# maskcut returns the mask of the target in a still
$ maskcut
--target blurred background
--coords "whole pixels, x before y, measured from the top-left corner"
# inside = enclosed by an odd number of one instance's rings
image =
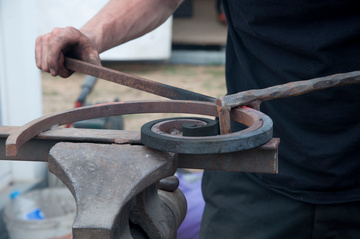
[[[69,78],[64,79],[40,72],[35,66],[34,55],[34,44],[37,36],[51,31],[55,27],[75,26],[79,28],[99,10],[108,1],[104,0],[73,1],[49,0],[0,0],[0,125],[19,126],[40,116],[66,110],[73,108],[81,92],[86,76],[76,73]],[[225,94],[225,70],[226,24],[218,0],[186,0],[173,15],[161,26],[145,36],[103,53],[101,57],[104,66],[149,79],[216,97]],[[0,162],[0,210],[2,211],[18,197],[26,194],[35,189],[53,187],[60,185],[49,176],[46,163],[14,162]],[[117,100],[124,101],[161,99],[159,97],[98,79],[86,99],[87,104],[107,102]],[[127,115],[123,117],[125,130],[139,130],[143,124],[154,119],[174,116],[175,115]],[[2,216],[0,222],[0,239],[5,239],[9,238]]]

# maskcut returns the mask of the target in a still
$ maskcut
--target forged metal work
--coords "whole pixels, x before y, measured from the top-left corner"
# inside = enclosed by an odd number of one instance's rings
[[[144,125],[141,129],[141,139],[143,144],[151,148],[163,151],[190,154],[203,154],[226,153],[244,150],[257,147],[269,141],[272,136],[272,121],[267,116],[259,114],[259,112],[249,109],[240,109],[234,112],[242,112],[241,116],[239,115],[234,115],[233,119],[240,123],[247,125],[249,127],[242,131],[232,133],[232,134],[209,136],[186,136],[173,134],[161,130],[162,127],[167,128],[163,125],[170,124],[169,119],[152,121]],[[180,118],[172,120],[187,122]],[[246,116],[249,120],[243,120]],[[189,118],[187,121],[192,122]]]
[[[143,113],[185,113],[206,115],[217,117],[218,115],[217,107],[214,103],[191,101],[150,101],[128,102],[121,103],[117,102],[92,106],[77,108],[50,116],[41,117],[24,125],[10,135],[6,142],[6,155],[15,157],[19,149],[23,144],[40,133],[50,129],[55,125],[62,125],[82,120],[108,116]],[[256,147],[266,143],[272,138],[272,122],[270,118],[261,112],[248,108],[239,108],[231,111],[231,119],[249,127],[244,130],[226,135],[182,138],[183,140],[175,142],[175,147],[163,148],[164,151],[180,153],[220,153],[233,152]],[[148,147],[156,147],[147,140],[142,139]]]

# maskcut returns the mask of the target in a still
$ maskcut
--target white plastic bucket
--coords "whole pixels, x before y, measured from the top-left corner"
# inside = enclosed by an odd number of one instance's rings
[[[4,212],[4,218],[10,239],[40,239],[71,238],[72,226],[75,217],[76,207],[75,202],[72,195],[67,188],[48,188],[46,189],[34,190],[19,196],[18,196],[6,205]]]

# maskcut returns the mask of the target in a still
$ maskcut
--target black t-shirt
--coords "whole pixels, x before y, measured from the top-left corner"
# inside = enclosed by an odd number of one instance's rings
[[[225,0],[223,4],[227,16],[229,29],[227,47],[226,70],[227,87],[229,95],[244,90],[263,88],[284,83],[351,71],[360,70],[360,9],[357,1],[331,0],[250,0]],[[250,174],[253,179],[263,185],[298,200],[316,203],[333,203],[360,200],[360,85],[351,85],[316,92],[297,97],[275,100],[262,103],[261,110],[272,118],[274,125],[274,136],[281,139],[279,150],[279,175]]]

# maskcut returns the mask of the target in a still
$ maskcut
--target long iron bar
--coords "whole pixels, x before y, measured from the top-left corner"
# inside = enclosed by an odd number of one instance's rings
[[[60,128],[44,132],[25,143],[19,150],[16,156],[5,156],[5,141],[12,133],[17,131],[19,127],[0,126],[0,160],[47,162],[50,149],[56,144],[60,142],[77,142],[79,143],[88,142],[99,144],[120,144],[141,145],[140,137],[140,133],[136,131],[89,129]],[[266,173],[277,173],[278,149],[279,139],[273,138],[267,143],[259,147],[252,149],[237,152],[221,154],[205,154],[201,155],[185,154],[178,154],[178,168],[206,169],[211,170],[234,171]]]
[[[65,60],[65,65],[67,69],[85,74],[90,75],[112,82],[126,86],[143,91],[175,100],[189,100],[211,102],[215,102],[215,98],[168,85],[150,80],[111,69],[70,58],[67,57]]]

